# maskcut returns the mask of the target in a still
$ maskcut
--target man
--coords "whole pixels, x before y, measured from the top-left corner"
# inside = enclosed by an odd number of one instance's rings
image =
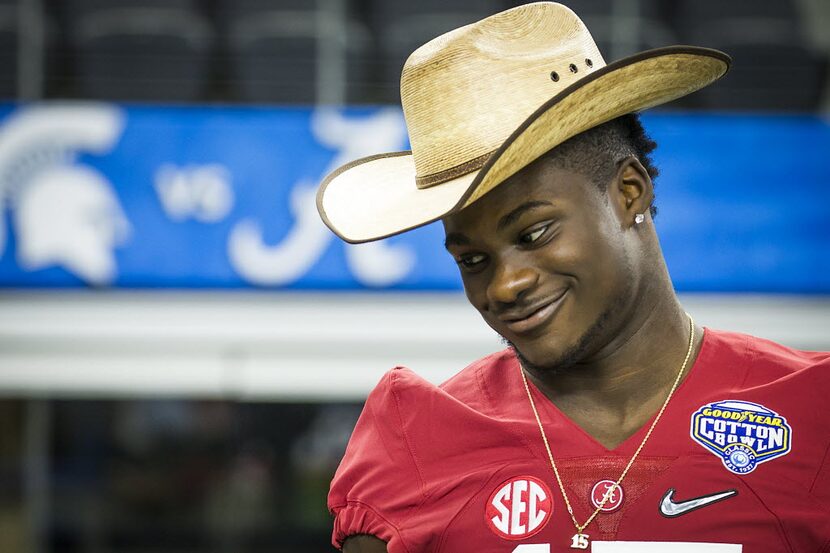
[[[724,74],[730,60],[720,52],[688,46],[652,50],[606,66],[583,23],[563,5],[541,2],[516,8],[444,35],[415,51],[403,69],[402,98],[413,151],[361,159],[332,173],[321,186],[317,204],[326,223],[345,240],[357,242],[383,238],[441,218],[446,232],[446,247],[458,263],[468,300],[511,347],[474,363],[438,387],[401,367],[388,372],[370,395],[331,487],[328,504],[335,517],[334,544],[348,553],[482,552],[537,553],[578,549],[602,552],[830,552],[830,418],[817,408],[830,389],[830,354],[795,351],[757,338],[698,327],[684,311],[673,290],[652,221],[655,211],[650,153],[654,148],[633,112],[674,99],[709,84]]]

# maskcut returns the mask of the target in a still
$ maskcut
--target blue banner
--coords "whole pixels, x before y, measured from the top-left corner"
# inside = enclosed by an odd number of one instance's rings
[[[32,288],[99,287],[128,288],[234,288],[257,287],[315,290],[395,289],[400,290],[457,290],[461,288],[455,265],[442,248],[443,230],[436,224],[378,243],[350,246],[339,241],[318,220],[314,199],[318,182],[331,169],[361,156],[408,148],[401,111],[393,108],[352,108],[343,110],[300,108],[127,107],[109,104],[82,103],[0,107],[0,286]],[[656,183],[658,214],[656,222],[674,283],[680,291],[744,291],[830,294],[830,124],[814,116],[780,116],[655,114],[643,117],[646,127],[660,145],[655,156],[662,173]]]

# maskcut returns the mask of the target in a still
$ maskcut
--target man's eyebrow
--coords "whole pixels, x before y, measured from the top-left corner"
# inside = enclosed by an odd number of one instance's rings
[[[497,230],[502,230],[517,220],[526,212],[540,207],[551,206],[554,204],[546,201],[536,200],[531,200],[520,205],[502,217],[500,219],[497,225]]]
[[[444,243],[445,248],[447,249],[451,246],[460,246],[467,245],[471,242],[466,236],[460,233],[456,232],[450,232],[446,237]]]
[[[530,200],[520,205],[505,215],[501,217],[497,225],[497,229],[501,230],[518,220],[521,216],[528,211],[542,207],[549,207],[554,205],[551,202],[539,200]],[[459,232],[452,232],[447,234],[444,243],[445,248],[448,249],[452,246],[462,246],[470,244],[470,239],[465,235]]]

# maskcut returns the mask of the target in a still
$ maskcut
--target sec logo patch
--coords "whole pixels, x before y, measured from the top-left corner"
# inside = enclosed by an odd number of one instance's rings
[[[517,476],[509,479],[497,486],[488,499],[485,510],[485,518],[487,525],[496,535],[509,540],[519,540],[532,536],[542,530],[549,520],[552,513],[552,495],[547,485],[539,479],[531,476]]]

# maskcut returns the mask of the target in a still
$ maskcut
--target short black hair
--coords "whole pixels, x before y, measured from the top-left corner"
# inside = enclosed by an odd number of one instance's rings
[[[654,182],[659,172],[650,155],[657,148],[657,143],[647,134],[637,114],[632,113],[621,116],[576,135],[548,152],[543,157],[551,161],[558,167],[580,173],[591,179],[604,193],[609,182],[616,173],[619,162],[630,156],[636,156]],[[649,211],[653,218],[658,212],[653,201]]]

